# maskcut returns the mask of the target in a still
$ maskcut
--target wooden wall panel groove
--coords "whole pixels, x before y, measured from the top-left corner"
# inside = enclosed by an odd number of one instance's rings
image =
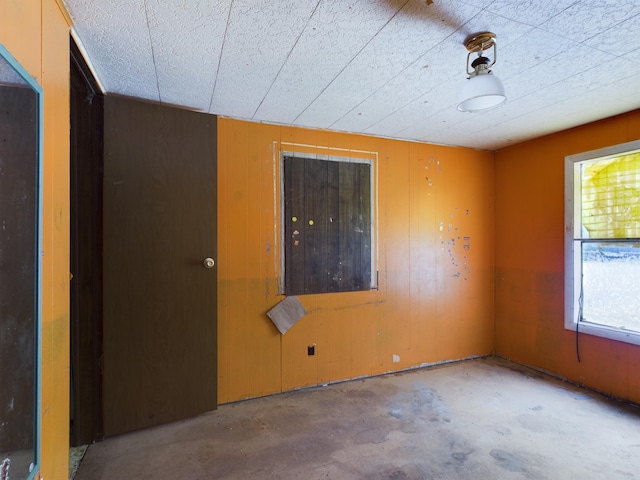
[[[493,342],[493,301],[477,299],[493,299],[493,154],[469,149],[434,146],[323,131],[267,125],[224,118],[220,120],[220,149],[219,162],[221,188],[219,192],[221,253],[220,296],[226,299],[219,309],[220,357],[224,368],[219,375],[221,403],[297,388],[407,368],[423,364],[491,353]],[[378,245],[379,290],[298,296],[308,313],[282,337],[265,313],[284,298],[277,290],[264,288],[277,283],[280,271],[272,269],[281,246],[274,239],[272,252],[265,247],[267,240],[280,236],[280,186],[275,167],[280,150],[289,151],[301,144],[297,151],[308,154],[333,154],[322,147],[342,149],[339,155],[348,156],[348,149],[377,152],[378,190]],[[458,270],[452,263],[452,255],[463,264],[464,240],[447,248],[447,232],[439,230],[442,223],[473,239],[466,261],[471,274],[467,279],[455,275]],[[308,346],[315,345],[315,355],[307,356]],[[259,264],[247,265],[247,258],[258,259]],[[260,216],[248,213],[253,210],[263,212]],[[433,177],[431,187],[426,177]]]

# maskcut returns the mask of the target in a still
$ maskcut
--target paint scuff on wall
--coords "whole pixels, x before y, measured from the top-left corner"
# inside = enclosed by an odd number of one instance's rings
[[[459,227],[452,220],[447,226],[446,234],[452,234],[445,238],[441,233],[440,238],[441,251],[446,252],[451,265],[454,269],[453,277],[461,278],[465,280],[469,279],[471,272],[468,262],[468,255],[471,250],[471,235],[458,235]],[[439,221],[439,231],[444,233],[444,221]],[[455,219],[455,212],[459,208],[455,208],[449,215],[449,219]],[[465,209],[465,215],[469,216],[469,209]]]

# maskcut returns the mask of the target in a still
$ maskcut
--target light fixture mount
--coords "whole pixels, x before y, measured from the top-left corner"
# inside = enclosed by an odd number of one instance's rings
[[[464,44],[467,50],[471,53],[488,50],[490,48],[495,45],[495,41],[496,35],[490,32],[481,32],[470,35],[465,39]]]
[[[494,33],[485,31],[470,35],[464,40],[464,45],[468,52],[466,62],[466,71],[468,75],[468,82],[460,93],[460,101],[457,107],[460,112],[474,112],[491,109],[503,103],[506,99],[504,88],[501,81],[492,73],[491,68],[496,62],[497,56],[496,37]],[[492,49],[494,54],[492,60],[484,54]],[[471,55],[477,53],[477,58],[470,62]]]
[[[473,76],[477,74],[479,69],[476,67],[480,66],[480,70],[487,71],[496,63],[496,35],[491,32],[480,32],[468,36],[464,42],[465,47],[468,51],[467,58],[467,74]],[[492,61],[487,57],[483,53],[489,50],[493,47],[493,59]],[[478,57],[470,63],[470,58],[473,53],[477,53]],[[469,70],[470,65],[473,69]]]

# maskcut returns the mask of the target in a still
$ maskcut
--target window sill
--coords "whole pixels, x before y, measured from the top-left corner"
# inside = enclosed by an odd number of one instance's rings
[[[640,332],[609,327],[601,325],[597,325],[592,323],[581,322],[578,328],[578,333],[583,334],[597,336],[603,338],[635,345],[640,345]],[[575,332],[576,330],[576,322],[565,322],[565,329]]]

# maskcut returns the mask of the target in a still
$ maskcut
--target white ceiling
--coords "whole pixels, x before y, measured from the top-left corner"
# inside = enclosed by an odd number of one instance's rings
[[[105,91],[235,118],[493,150],[640,107],[640,1],[634,0],[156,0],[63,0],[74,22],[74,32]],[[458,95],[466,79],[464,38],[479,31],[491,31],[497,35],[497,62],[492,71],[504,81],[508,99],[501,107],[482,113],[457,112]]]

